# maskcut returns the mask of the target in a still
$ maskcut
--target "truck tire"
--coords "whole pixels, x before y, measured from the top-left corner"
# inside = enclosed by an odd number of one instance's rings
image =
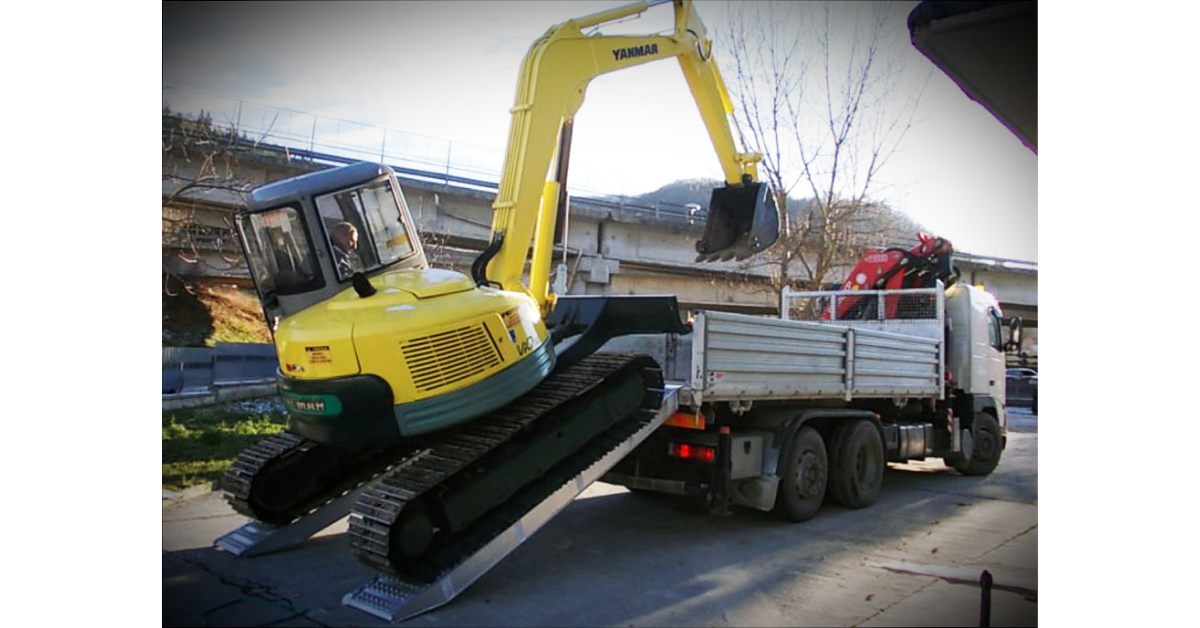
[[[964,475],[979,476],[990,474],[998,465],[1002,451],[1002,444],[1000,431],[998,423],[994,417],[987,413],[980,412],[975,414],[972,429],[972,439],[973,443],[971,455],[969,459],[951,462],[951,466]]]
[[[819,433],[811,427],[804,427],[796,433],[786,454],[780,472],[781,477],[780,490],[776,497],[775,512],[786,519],[795,522],[801,522],[812,518],[818,511],[824,498],[828,481],[828,458],[824,441]]]
[[[869,421],[859,419],[841,426],[834,441],[830,459],[830,493],[835,502],[850,508],[863,508],[873,504],[879,493],[886,464],[882,439],[874,424]]]

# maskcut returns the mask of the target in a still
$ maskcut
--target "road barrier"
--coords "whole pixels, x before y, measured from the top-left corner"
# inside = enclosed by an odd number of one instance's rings
[[[182,407],[193,407],[226,401],[275,394],[275,374],[279,365],[273,345],[248,343],[219,343],[213,348],[175,347],[162,347],[162,397],[164,410]]]

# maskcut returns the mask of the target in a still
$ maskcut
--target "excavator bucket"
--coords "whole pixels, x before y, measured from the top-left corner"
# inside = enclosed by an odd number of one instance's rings
[[[731,259],[743,260],[768,248],[776,242],[779,234],[779,216],[774,197],[768,186],[762,183],[746,182],[739,186],[728,186],[713,189],[703,238],[696,242],[697,262],[723,261]]]

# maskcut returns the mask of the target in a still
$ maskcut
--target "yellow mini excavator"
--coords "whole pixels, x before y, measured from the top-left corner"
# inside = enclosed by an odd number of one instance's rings
[[[290,415],[289,430],[242,453],[223,481],[230,501],[240,511],[262,522],[284,524],[349,486],[374,478],[351,520],[352,543],[363,559],[385,570],[437,573],[438,555],[453,554],[455,537],[576,451],[641,408],[656,408],[662,375],[648,358],[592,355],[608,338],[627,333],[686,333],[674,296],[559,296],[548,289],[553,247],[565,240],[566,188],[573,119],[591,78],[668,57],[679,61],[723,168],[727,185],[714,190],[703,237],[696,245],[700,260],[742,259],[768,248],[777,238],[779,220],[771,191],[757,177],[758,154],[738,151],[730,127],[731,104],[712,56],[712,42],[689,0],[675,0],[673,33],[641,36],[584,35],[584,30],[640,13],[660,2],[631,4],[553,26],[531,46],[521,68],[502,177],[495,200],[490,243],[472,265],[471,275],[429,267],[401,190],[390,167],[360,162],[263,186],[252,193],[250,209],[237,217],[240,236],[278,350],[278,389]],[[523,279],[531,248],[528,283]]]

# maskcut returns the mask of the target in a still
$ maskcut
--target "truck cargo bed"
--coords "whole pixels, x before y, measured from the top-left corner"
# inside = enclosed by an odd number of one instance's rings
[[[819,322],[788,320],[729,313],[704,311],[696,313],[690,351],[691,361],[689,392],[694,402],[731,401],[920,397],[941,399],[945,365],[940,306],[929,319],[894,321],[875,320]]]

